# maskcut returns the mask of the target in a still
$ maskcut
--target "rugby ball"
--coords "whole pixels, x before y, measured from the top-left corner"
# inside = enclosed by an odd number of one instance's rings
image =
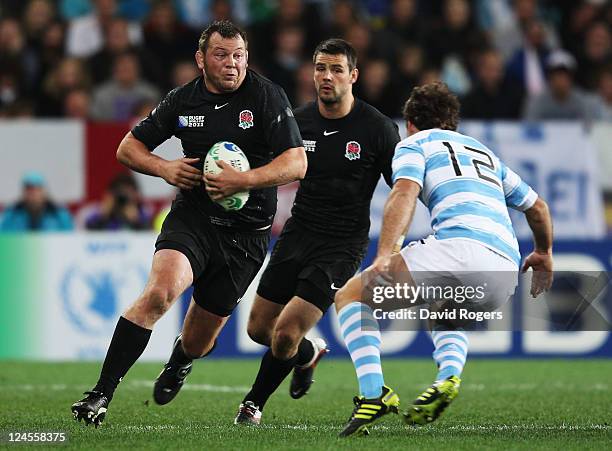
[[[204,163],[204,174],[217,174],[223,171],[216,163],[218,161],[224,161],[240,172],[244,172],[250,170],[250,164],[244,152],[234,143],[225,141],[221,141],[214,144],[207,153]],[[240,210],[245,205],[249,198],[249,191],[242,191],[215,202],[228,211]]]

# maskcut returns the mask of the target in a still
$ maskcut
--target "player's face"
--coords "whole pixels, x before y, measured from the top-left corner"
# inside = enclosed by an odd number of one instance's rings
[[[244,40],[239,36],[235,38],[223,38],[220,34],[215,32],[211,37],[205,54],[199,51],[195,54],[199,69],[203,70],[206,82],[206,86],[212,93],[223,93],[232,92],[238,89],[244,80],[246,73],[248,54]]]
[[[357,69],[350,70],[348,64],[347,59],[345,55],[332,55],[323,53],[319,53],[316,57],[315,61],[314,76],[315,87],[319,98],[323,103],[328,104],[338,103],[352,90],[352,86],[357,79],[358,73]]]

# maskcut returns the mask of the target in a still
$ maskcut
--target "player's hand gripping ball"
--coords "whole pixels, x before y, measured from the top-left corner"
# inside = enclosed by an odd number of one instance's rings
[[[244,172],[250,170],[250,164],[244,152],[234,143],[224,141],[220,141],[213,145],[207,154],[204,163],[204,174],[218,174],[223,170],[215,162],[221,160],[231,165],[236,171]],[[240,210],[245,205],[249,198],[249,191],[241,191],[215,202],[228,211]]]

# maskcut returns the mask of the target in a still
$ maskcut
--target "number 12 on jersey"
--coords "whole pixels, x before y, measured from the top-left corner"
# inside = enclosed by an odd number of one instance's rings
[[[474,167],[479,178],[501,187],[500,183],[496,180],[482,173],[480,167],[483,166],[495,172],[496,170],[493,160],[490,155],[483,151],[469,147],[464,145],[463,147],[467,150],[485,157],[487,161],[476,158],[472,158],[472,164]],[[451,162],[456,176],[463,176],[463,174],[455,152],[450,143],[445,141],[443,144],[447,149],[449,153]]]

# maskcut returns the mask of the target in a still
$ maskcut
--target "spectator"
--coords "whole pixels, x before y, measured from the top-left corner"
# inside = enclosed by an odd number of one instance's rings
[[[400,47],[398,57],[397,70],[393,71],[392,77],[394,78],[393,83],[397,90],[396,95],[398,102],[403,103],[409,96],[414,86],[417,85],[425,64],[424,55],[422,47],[412,43],[408,43]]]
[[[44,31],[41,46],[38,51],[38,55],[36,81],[37,88],[35,90],[36,96],[40,95],[42,89],[42,85],[44,81],[49,75],[60,63],[64,57],[65,35],[65,27],[63,23],[56,21],[49,24]]]
[[[116,0],[93,0],[93,4],[94,8],[93,12],[85,16],[74,19],[70,22],[67,35],[66,50],[69,55],[79,57],[89,57],[98,51],[103,47],[104,39],[104,35],[103,31],[109,24],[117,12],[117,4]],[[129,25],[129,34],[130,42],[134,45],[140,44],[142,40],[142,30],[138,23],[131,22]]]
[[[417,83],[426,62],[424,52],[422,47],[414,43],[407,43],[400,48],[398,59],[398,70],[401,82],[410,85],[410,91]]]
[[[166,62],[189,59],[193,61],[193,56],[196,50],[194,44],[198,38],[197,33],[180,23],[177,18],[173,5],[169,0],[159,2],[153,5],[150,15],[144,29],[144,34],[145,46],[154,56],[155,60]],[[171,64],[165,64],[162,66],[163,76],[163,85],[166,91],[176,86],[171,82],[171,76],[168,70]]]
[[[304,0],[279,0],[278,5],[277,14],[267,21],[256,24],[250,29],[250,33],[253,38],[249,41],[252,48],[250,59],[264,66],[270,62],[265,60],[266,56],[271,56],[277,51],[276,46],[279,32],[282,28],[290,26],[302,28],[304,36],[304,48],[310,49],[314,49],[320,40],[321,32],[320,28],[322,21],[320,13],[316,6],[312,4],[305,5]]]
[[[442,68],[446,59],[453,56],[458,59],[465,67],[476,57],[478,51],[488,47],[487,38],[480,30],[473,19],[470,4],[467,0],[445,0],[443,4],[443,14],[441,22],[433,26],[427,35],[426,46],[428,56],[433,64]]]
[[[545,62],[550,52],[549,48],[545,41],[543,24],[538,21],[533,21],[525,25],[523,32],[524,45],[516,51],[508,63],[507,68],[507,74],[510,80],[516,83],[530,96],[536,96],[540,94],[544,91],[546,83],[545,76]]]
[[[602,4],[606,1],[590,0],[566,0],[564,6],[563,2],[560,7],[562,14],[562,18],[559,30],[561,34],[563,47],[567,49],[572,53],[577,55],[581,52],[586,32],[589,27],[598,17],[602,17],[605,22],[605,11],[602,11]]]
[[[606,121],[612,124],[612,66],[609,66],[601,72],[598,87],[598,96],[595,102],[595,117],[597,120]]]
[[[586,95],[574,86],[573,79],[576,67],[576,61],[572,55],[562,50],[558,50],[551,53],[547,61],[547,71],[548,87],[542,94],[528,99],[525,118],[530,121],[553,120],[581,120],[589,123],[594,114],[594,105]]]
[[[0,19],[0,74],[6,78],[13,78],[12,88],[16,96],[20,96],[24,94],[28,88],[28,81],[33,78],[32,69],[32,54],[25,48],[25,39],[20,25],[17,20],[10,18]],[[2,104],[7,105],[5,99]]]
[[[304,61],[297,70],[296,75],[296,90],[294,107],[302,106],[316,99],[316,92],[314,87],[313,78],[314,68],[311,61]]]
[[[578,56],[578,66],[580,69],[577,73],[577,83],[583,88],[590,91],[596,91],[600,73],[606,65],[612,63],[612,39],[609,24],[602,22],[595,22],[590,26],[586,32],[582,50]]]
[[[418,84],[420,86],[442,80],[440,72],[437,68],[431,66],[424,69],[421,74]]]
[[[30,172],[25,174],[22,180],[22,198],[14,205],[5,211],[0,222],[0,230],[5,231],[19,232],[28,231],[64,231],[73,229],[73,222],[70,213],[64,208],[59,206],[50,200],[46,190],[44,177],[39,172]]]
[[[178,14],[182,22],[186,24],[191,28],[200,32],[204,28],[217,17],[221,14],[230,19],[227,15],[229,10],[230,17],[235,19],[237,23],[246,24],[249,18],[247,6],[248,2],[241,0],[174,0],[174,4],[177,6]],[[226,3],[227,5],[217,5],[217,3]]]
[[[105,38],[104,47],[90,58],[88,63],[94,84],[98,84],[109,79],[111,75],[114,60],[117,56],[127,52],[133,53],[138,59],[139,64],[143,71],[144,76],[148,81],[158,84],[165,83],[168,79],[163,77],[159,62],[169,60],[160,60],[158,55],[154,55],[146,49],[132,45],[129,36],[129,23],[123,18],[116,17],[109,20],[104,34]]]
[[[356,8],[351,0],[334,0],[331,6],[331,21],[329,25],[327,35],[331,37],[334,36],[345,36],[353,25],[361,21],[361,18]]]
[[[59,10],[62,18],[68,21],[84,16],[91,13],[92,9],[91,0],[59,0]]]
[[[130,120],[130,128],[132,128],[138,123],[149,115],[152,110],[157,106],[156,102],[146,100],[136,105],[133,111],[132,116]]]
[[[451,90],[460,95],[466,93],[470,87],[470,80],[467,68],[473,64],[478,52],[487,47],[487,37],[478,27],[473,19],[470,4],[467,0],[445,0],[443,4],[443,14],[441,23],[433,27],[428,34],[426,42],[427,54],[433,64],[441,68],[442,77]]]
[[[559,39],[554,26],[543,18],[538,10],[538,0],[512,0],[513,14],[507,21],[493,32],[493,38],[496,46],[505,60],[515,54],[522,44],[522,38],[528,26],[537,21],[541,25],[542,41],[542,45],[547,48],[557,48],[559,45]]]
[[[187,61],[180,61],[175,64],[172,71],[172,77],[171,88],[184,85],[185,84],[202,75],[201,74],[193,60],[189,60]]]
[[[421,40],[425,31],[425,23],[418,15],[417,8],[418,4],[417,0],[392,0],[391,7],[390,16],[388,20],[387,30],[395,36],[395,40],[400,39],[405,42],[417,42]]]
[[[48,0],[30,0],[24,12],[23,21],[24,32],[27,44],[30,46],[38,49],[42,47],[45,30],[52,24],[55,14],[55,9],[53,4]]]
[[[4,73],[0,72],[0,113],[5,114],[8,109],[16,102],[19,97],[19,85],[17,75],[13,73],[7,72]]]
[[[40,98],[38,114],[42,116],[53,117],[61,117],[64,113],[64,104],[66,95],[71,91],[75,89],[83,89],[88,90],[90,86],[89,74],[85,70],[84,66],[81,60],[74,58],[64,58],[47,77],[43,85],[43,91]]]
[[[80,87],[69,92],[64,99],[64,115],[66,118],[86,120],[89,118],[90,110],[91,98],[88,91]]]
[[[92,108],[92,119],[106,121],[124,121],[130,119],[135,110],[136,106],[145,101],[158,101],[159,93],[157,89],[140,78],[140,70],[137,57],[131,53],[125,53],[116,58],[113,65],[113,78],[94,90]]]
[[[131,173],[122,173],[115,177],[110,183],[101,203],[95,211],[90,214],[85,223],[88,230],[119,230],[123,229],[132,230],[141,230],[150,229],[151,225],[151,214],[141,202],[139,188],[135,179]]]
[[[291,103],[294,104],[296,96],[296,83],[295,72],[300,65],[303,57],[304,39],[304,34],[301,28],[296,26],[287,26],[279,29],[277,36],[276,50],[272,59],[266,69],[266,73],[277,83],[284,89]]]
[[[519,86],[504,78],[504,69],[501,55],[498,51],[491,49],[480,54],[476,68],[477,81],[472,89],[462,101],[462,114],[463,118],[492,120],[497,119],[519,119],[522,109],[524,93]]]
[[[356,95],[363,100],[376,108],[384,114],[393,117],[399,114],[400,105],[395,90],[391,87],[390,70],[389,65],[383,59],[372,59],[363,64],[362,75],[361,79],[356,90]]]

